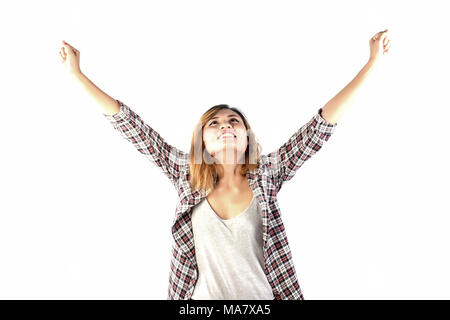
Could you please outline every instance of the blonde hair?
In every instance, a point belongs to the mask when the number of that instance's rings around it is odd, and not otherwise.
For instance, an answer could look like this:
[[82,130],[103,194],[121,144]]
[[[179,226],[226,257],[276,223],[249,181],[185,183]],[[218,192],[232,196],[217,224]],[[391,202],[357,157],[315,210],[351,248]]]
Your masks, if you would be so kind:
[[[226,104],[222,104],[211,107],[201,117],[194,130],[192,136],[190,152],[190,160],[189,169],[190,167],[189,180],[192,190],[200,189],[204,191],[213,189],[217,182],[218,173],[221,173],[222,167],[216,164],[213,160],[213,158],[206,149],[203,139],[203,129],[206,124],[213,117],[221,110],[226,109],[234,111],[240,116],[243,121],[247,131],[248,144],[245,153],[245,161],[240,168],[240,175],[245,176],[248,171],[250,171],[260,167],[260,156],[262,148],[253,132],[247,119],[240,110],[234,107],[230,107]],[[205,156],[210,164],[206,163],[203,156]]]

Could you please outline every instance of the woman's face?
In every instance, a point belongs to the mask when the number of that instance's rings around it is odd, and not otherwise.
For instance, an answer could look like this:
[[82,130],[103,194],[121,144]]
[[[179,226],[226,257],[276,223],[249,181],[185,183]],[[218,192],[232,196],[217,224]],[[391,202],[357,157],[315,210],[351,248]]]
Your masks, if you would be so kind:
[[241,117],[234,111],[226,109],[222,109],[211,119],[206,123],[203,129],[203,142],[204,140],[206,150],[220,163],[235,164],[233,163],[245,164],[244,154],[248,144],[246,127]]

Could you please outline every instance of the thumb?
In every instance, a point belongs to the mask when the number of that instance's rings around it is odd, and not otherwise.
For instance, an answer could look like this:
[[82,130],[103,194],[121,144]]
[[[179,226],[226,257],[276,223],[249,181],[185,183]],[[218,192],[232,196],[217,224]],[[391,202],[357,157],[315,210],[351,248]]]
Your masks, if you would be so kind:
[[74,54],[73,53],[69,46],[64,44],[63,46],[66,52],[66,54],[70,55]]

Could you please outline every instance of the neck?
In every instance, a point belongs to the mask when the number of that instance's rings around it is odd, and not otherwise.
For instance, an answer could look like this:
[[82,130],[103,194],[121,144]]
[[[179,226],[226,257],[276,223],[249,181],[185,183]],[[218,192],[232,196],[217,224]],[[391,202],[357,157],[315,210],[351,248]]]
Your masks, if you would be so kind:
[[239,187],[245,179],[239,172],[242,165],[240,164],[221,164],[222,170],[222,172],[218,173],[218,179],[217,186],[221,187],[222,188],[231,189]]

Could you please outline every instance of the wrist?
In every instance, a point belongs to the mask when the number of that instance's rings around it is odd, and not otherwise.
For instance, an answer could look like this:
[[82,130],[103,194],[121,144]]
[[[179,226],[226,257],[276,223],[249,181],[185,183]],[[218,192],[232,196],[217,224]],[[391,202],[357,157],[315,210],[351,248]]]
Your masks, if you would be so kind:
[[81,71],[71,71],[70,74],[75,78],[79,79],[85,76]]
[[380,61],[378,58],[369,58],[368,62],[365,64],[372,66],[378,65]]

